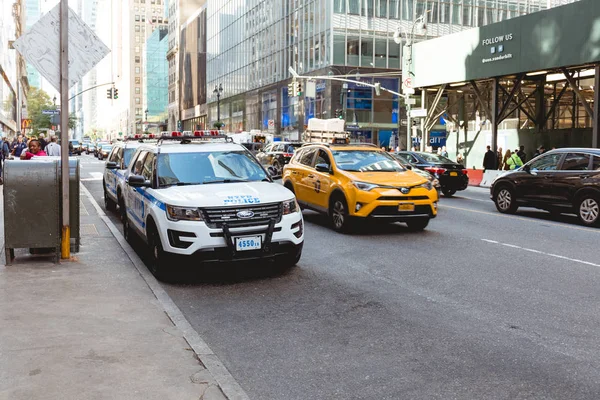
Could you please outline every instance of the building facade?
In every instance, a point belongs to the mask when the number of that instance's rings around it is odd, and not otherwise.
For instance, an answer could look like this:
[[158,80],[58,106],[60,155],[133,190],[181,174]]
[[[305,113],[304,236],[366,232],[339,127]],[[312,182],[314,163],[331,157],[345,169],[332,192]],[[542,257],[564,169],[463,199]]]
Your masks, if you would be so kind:
[[[217,100],[210,89],[221,84],[223,88],[220,104],[220,119],[230,131],[258,129],[298,140],[310,117],[332,118],[340,109],[355,140],[375,143],[396,133],[405,117],[403,108],[395,95],[375,96],[371,88],[358,84],[344,84],[327,80],[316,80],[316,94],[288,97],[287,85],[292,78],[287,68],[292,67],[300,74],[319,76],[351,76],[363,82],[379,82],[385,88],[400,92],[398,71],[401,67],[402,47],[394,41],[394,32],[401,31],[403,39],[415,26],[414,21],[423,15],[427,23],[427,32],[416,32],[416,40],[422,40],[504,20],[572,1],[542,0],[472,0],[306,0],[250,0],[244,3],[236,0],[208,2],[207,9],[207,89],[209,94],[208,117],[209,126],[217,121]],[[449,56],[440,48],[439,63]]]
[[166,129],[168,114],[168,62],[166,56],[168,49],[168,29],[166,25],[154,30],[146,42],[144,52],[144,81],[145,85],[144,96],[144,131],[158,132]]
[[[26,22],[25,26],[27,30],[36,23],[39,19],[41,15],[41,0],[25,0],[26,11],[25,9]],[[27,74],[29,85],[33,87],[41,88],[41,76],[39,72],[31,65],[27,64]]]
[[167,56],[169,69],[168,74],[169,78],[168,113],[168,130],[182,129],[180,103],[180,59],[179,52],[181,27],[187,22],[190,17],[198,13],[201,8],[205,5],[206,0],[169,0],[168,7],[169,28],[168,47],[168,51]]

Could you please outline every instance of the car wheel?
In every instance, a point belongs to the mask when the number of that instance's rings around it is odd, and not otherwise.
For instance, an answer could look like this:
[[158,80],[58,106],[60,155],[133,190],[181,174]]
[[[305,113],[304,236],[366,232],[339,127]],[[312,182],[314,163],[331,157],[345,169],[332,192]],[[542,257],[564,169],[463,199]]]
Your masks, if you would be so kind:
[[170,282],[173,280],[173,276],[169,262],[169,258],[168,253],[164,251],[158,231],[154,225],[150,225],[148,231],[148,241],[150,253],[150,261],[148,266],[150,271],[159,281]]
[[456,189],[454,189],[442,188],[442,193],[443,193],[445,197],[451,197],[456,193]]
[[134,233],[132,229],[130,224],[129,219],[126,215],[123,221],[123,235],[127,242],[131,244],[132,244],[134,237]]
[[109,197],[108,193],[105,188],[104,191],[104,197],[105,209],[112,212],[116,211],[116,208],[117,204]]
[[409,230],[415,232],[424,230],[428,225],[430,219],[428,218],[416,218],[410,220],[406,222],[407,225]]
[[118,199],[119,212],[121,220],[124,221],[126,216],[125,205],[124,200],[120,193],[117,195]]
[[282,168],[279,162],[278,161],[274,161],[272,164],[272,165],[276,170],[278,174],[281,174],[282,170]]
[[348,208],[346,200],[343,196],[338,194],[331,200],[330,204],[329,215],[333,229],[339,232],[343,232],[347,231],[350,225],[350,217],[348,213]]
[[514,192],[509,186],[504,186],[499,188],[495,191],[494,200],[497,209],[500,213],[513,214],[518,210],[518,206]]
[[296,266],[299,261],[300,261],[302,253],[300,250],[299,252],[297,252],[291,253],[281,257],[278,263],[278,266],[280,266],[284,268],[290,268]]
[[599,225],[600,219],[600,197],[592,194],[584,194],[579,200],[577,209],[577,213],[578,217],[582,224],[589,226],[595,226]]

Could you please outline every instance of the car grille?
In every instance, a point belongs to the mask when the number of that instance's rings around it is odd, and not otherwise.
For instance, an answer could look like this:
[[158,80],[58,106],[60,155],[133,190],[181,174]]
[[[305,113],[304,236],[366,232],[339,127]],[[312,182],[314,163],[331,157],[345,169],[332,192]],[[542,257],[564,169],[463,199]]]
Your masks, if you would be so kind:
[[[223,224],[227,224],[229,228],[246,227],[264,225],[268,225],[271,219],[275,219],[276,223],[280,222],[282,217],[282,203],[273,203],[275,204],[255,205],[250,205],[216,208],[206,208],[202,209],[203,216],[206,223],[210,228],[222,228]],[[255,214],[249,218],[240,218],[237,214],[241,211],[250,211]]]

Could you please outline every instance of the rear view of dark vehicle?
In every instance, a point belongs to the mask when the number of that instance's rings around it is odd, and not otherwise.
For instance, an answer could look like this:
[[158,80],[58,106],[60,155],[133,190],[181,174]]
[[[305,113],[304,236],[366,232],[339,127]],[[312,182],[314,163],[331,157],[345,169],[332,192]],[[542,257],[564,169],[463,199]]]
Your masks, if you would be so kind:
[[422,152],[405,152],[394,153],[398,158],[404,162],[409,164],[415,167],[428,172],[438,179],[443,194],[448,197],[452,196],[458,191],[465,190],[468,186],[468,170],[462,165],[440,155]]
[[304,144],[301,142],[274,142],[269,144],[262,150],[256,156],[260,163],[265,166],[271,166],[275,168],[279,174],[282,172],[284,166],[289,163],[294,154],[294,152]]

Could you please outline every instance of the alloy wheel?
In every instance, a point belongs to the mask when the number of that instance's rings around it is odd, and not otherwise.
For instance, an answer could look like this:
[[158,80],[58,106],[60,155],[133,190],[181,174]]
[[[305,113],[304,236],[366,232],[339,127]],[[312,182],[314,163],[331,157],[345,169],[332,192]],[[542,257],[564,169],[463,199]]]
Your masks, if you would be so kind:
[[336,229],[340,229],[343,227],[345,219],[345,207],[343,203],[339,200],[336,200],[334,204],[332,217],[334,225]]
[[587,198],[581,202],[579,211],[580,217],[582,221],[588,224],[592,224],[596,222],[600,213],[600,207],[597,201],[591,198]]
[[511,207],[512,201],[512,196],[510,192],[506,189],[503,189],[498,193],[497,197],[497,201],[498,207],[502,210],[506,211],[507,210]]

